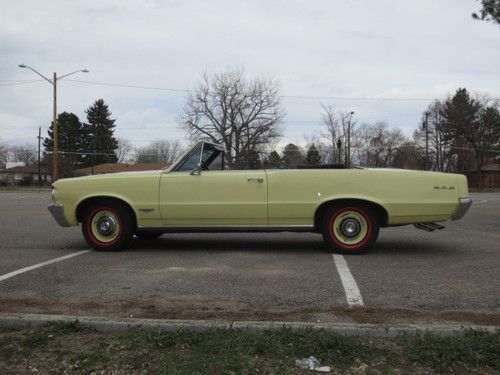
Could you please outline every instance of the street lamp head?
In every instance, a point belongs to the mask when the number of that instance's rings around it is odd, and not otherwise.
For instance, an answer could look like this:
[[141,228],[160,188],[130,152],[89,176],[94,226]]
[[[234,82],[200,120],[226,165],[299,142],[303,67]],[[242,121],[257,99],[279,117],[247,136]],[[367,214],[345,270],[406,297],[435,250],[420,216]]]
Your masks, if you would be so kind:
[[24,64],[19,64],[18,66],[21,68],[26,68],[28,67]]
[[87,69],[83,69],[82,72],[85,73],[89,73],[89,70]]

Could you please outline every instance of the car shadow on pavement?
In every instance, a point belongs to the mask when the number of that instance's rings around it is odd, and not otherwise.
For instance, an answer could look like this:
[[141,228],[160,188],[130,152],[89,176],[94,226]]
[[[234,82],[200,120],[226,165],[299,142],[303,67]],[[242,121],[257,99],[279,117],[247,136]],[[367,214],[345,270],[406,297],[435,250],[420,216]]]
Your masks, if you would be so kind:
[[144,250],[167,251],[227,251],[225,252],[238,251],[259,252],[261,251],[272,252],[290,252],[299,253],[303,252],[312,253],[329,253],[320,235],[307,240],[299,239],[285,239],[281,238],[273,239],[246,238],[230,236],[226,238],[202,238],[198,237],[194,238],[187,237],[181,238],[169,238],[167,234],[162,237],[157,239],[147,240],[134,239],[127,251],[139,251]]
[[437,256],[441,257],[444,255],[451,255],[457,252],[453,245],[446,246],[441,243],[423,242],[414,241],[410,240],[406,241],[398,240],[379,240],[369,252],[369,255],[377,256],[378,255],[395,255],[399,254],[404,255],[414,255],[418,256],[422,255],[429,256]]

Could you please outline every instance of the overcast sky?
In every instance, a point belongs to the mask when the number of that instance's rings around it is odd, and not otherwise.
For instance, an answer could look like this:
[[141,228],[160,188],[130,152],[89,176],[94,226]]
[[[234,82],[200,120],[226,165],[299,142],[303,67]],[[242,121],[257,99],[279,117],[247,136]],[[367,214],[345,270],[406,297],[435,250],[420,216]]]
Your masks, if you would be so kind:
[[[406,98],[429,99],[443,97],[461,87],[500,97],[500,28],[495,24],[471,20],[470,14],[479,8],[479,2],[472,0],[331,0],[319,1],[161,0],[10,1],[0,0],[0,141],[5,144],[28,143],[35,145],[38,125],[45,135],[51,118],[52,104],[51,86],[46,82],[12,81],[38,79],[30,70],[17,68],[22,62],[49,76],[56,70],[60,75],[82,68],[88,68],[90,73],[72,75],[71,79],[107,83],[177,89],[192,88],[203,71],[215,72],[243,66],[249,76],[271,77],[280,81],[283,95],[338,98],[282,98],[282,104],[287,114],[284,124],[284,142],[303,142],[303,135],[313,134],[320,129],[320,103],[331,104],[341,109],[353,111],[360,122],[383,120],[411,135],[429,101],[337,99],[342,98]],[[186,140],[176,121],[186,99],[183,92],[104,86],[62,79],[59,83],[59,112],[71,111],[85,121],[84,110],[96,99],[103,98],[109,105],[117,124],[116,135],[130,139],[135,146],[160,138]]]

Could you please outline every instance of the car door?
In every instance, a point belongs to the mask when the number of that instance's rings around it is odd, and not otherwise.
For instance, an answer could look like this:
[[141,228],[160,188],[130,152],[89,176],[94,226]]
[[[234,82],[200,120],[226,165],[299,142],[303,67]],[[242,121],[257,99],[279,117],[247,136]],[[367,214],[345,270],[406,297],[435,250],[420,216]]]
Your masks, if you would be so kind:
[[241,226],[268,225],[267,200],[267,179],[265,170],[209,170],[194,174],[188,171],[166,172],[161,175],[159,201],[161,217],[165,226],[224,226],[228,225]]

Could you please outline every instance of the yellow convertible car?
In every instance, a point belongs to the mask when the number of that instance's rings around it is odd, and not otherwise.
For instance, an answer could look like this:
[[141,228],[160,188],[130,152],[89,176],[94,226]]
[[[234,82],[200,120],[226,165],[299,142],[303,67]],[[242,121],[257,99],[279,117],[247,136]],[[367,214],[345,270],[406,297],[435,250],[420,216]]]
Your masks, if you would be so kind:
[[119,173],[57,180],[53,185],[52,197],[54,202],[48,208],[60,226],[75,226],[81,223],[83,235],[90,246],[97,250],[115,250],[124,248],[131,240],[134,234],[140,238],[156,238],[167,232],[214,232],[237,231],[254,232],[305,231],[321,233],[329,249],[341,253],[363,253],[374,245],[381,227],[415,224],[418,228],[430,231],[444,228],[435,222],[460,219],[473,202],[468,195],[467,179],[464,175],[404,170],[359,168],[345,169],[332,166],[306,167],[292,169],[228,170],[225,164],[225,149],[219,145],[206,142],[198,142],[167,169],[157,171]]

